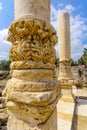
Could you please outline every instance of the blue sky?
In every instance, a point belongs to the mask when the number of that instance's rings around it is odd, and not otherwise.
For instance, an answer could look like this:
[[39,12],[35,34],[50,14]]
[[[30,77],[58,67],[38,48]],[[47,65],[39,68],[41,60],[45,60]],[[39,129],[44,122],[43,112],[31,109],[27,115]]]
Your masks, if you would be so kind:
[[[55,28],[58,33],[58,16],[60,12],[68,12],[70,15],[70,19],[71,37],[71,55],[74,60],[77,60],[82,55],[83,49],[84,48],[86,47],[87,49],[87,0],[51,0],[51,23]],[[9,26],[14,19],[14,0],[0,0],[0,60],[7,59],[8,59],[8,53],[11,46],[11,43],[10,43],[6,41],[8,29]],[[55,47],[56,49],[56,54],[58,58],[58,43]]]
[[0,4],[2,8],[0,12],[0,30],[4,28],[8,28],[9,24],[13,21],[14,17],[14,0],[0,0],[0,3],[2,4]]

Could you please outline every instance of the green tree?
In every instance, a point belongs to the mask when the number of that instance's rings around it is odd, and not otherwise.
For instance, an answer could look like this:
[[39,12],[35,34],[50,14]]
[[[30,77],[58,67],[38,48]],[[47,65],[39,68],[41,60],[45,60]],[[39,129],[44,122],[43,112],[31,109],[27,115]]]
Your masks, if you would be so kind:
[[87,67],[87,48],[84,48],[83,55],[84,62]]
[[84,65],[84,63],[85,65],[84,60],[82,55],[78,60],[78,64],[80,65]]
[[0,70],[3,69],[1,70],[8,69],[9,69],[10,65],[10,61],[3,60],[1,61],[0,62]]
[[83,53],[83,54],[78,60],[78,64],[83,65],[83,64],[87,66],[87,48],[84,48]]
[[79,64],[77,62],[72,59],[71,60],[71,66],[77,66]]

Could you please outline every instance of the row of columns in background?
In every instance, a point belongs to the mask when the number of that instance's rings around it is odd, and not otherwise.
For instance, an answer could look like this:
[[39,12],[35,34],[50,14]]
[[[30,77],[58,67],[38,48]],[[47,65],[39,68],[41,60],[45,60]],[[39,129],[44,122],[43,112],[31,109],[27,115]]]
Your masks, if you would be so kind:
[[[7,99],[7,105],[9,114],[8,125],[8,130],[57,130],[57,118],[56,107],[58,98],[60,95],[60,87],[58,81],[54,79],[54,74],[55,64],[54,66],[56,56],[55,55],[54,46],[57,42],[57,38],[55,30],[50,24],[50,0],[23,0],[25,1],[18,0],[14,0],[15,19],[13,23],[11,25],[9,29],[9,33],[8,40],[12,42],[12,47],[9,54],[11,62],[11,71],[12,79],[9,80],[3,94]],[[59,58],[60,56],[59,63],[59,81],[64,80],[62,81],[71,79],[70,66],[71,53],[70,50],[70,30],[69,15],[66,13],[62,13],[59,17],[59,44],[60,42],[59,51]]]

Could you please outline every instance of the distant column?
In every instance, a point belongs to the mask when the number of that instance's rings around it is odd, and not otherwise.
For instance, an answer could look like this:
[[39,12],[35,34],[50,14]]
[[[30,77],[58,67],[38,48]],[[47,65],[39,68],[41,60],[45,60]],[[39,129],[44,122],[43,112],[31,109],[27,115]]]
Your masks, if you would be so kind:
[[61,80],[67,80],[71,79],[71,62],[70,64],[71,58],[71,54],[70,39],[70,19],[69,14],[64,12],[65,13],[62,13],[60,14],[58,19],[59,23],[59,75],[58,79]]

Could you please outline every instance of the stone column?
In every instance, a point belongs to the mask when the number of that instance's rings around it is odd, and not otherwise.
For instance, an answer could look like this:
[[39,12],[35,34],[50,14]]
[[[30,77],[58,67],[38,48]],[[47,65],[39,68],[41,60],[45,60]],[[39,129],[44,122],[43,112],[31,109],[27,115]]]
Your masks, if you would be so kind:
[[46,21],[46,22],[50,23],[50,0],[23,0],[25,1],[19,0],[14,0],[14,6],[15,16],[14,14],[15,18],[16,19],[22,16],[22,17],[28,15],[33,16],[31,17],[39,18]]
[[7,129],[10,130],[57,130],[57,117],[56,108],[58,97],[60,93],[60,89],[58,83],[58,81],[54,79],[55,59],[55,51],[54,46],[57,42],[57,38],[56,33],[54,29],[50,24],[50,18],[49,11],[50,1],[48,0],[25,0],[21,2],[21,0],[15,0],[15,21],[10,25],[9,30],[8,40],[13,43],[12,44],[12,48],[10,50],[9,55],[11,62],[10,71],[12,78],[8,81],[5,89],[3,93],[7,100],[7,105],[9,116]]
[[60,14],[58,19],[59,23],[59,75],[58,79],[61,81],[66,81],[70,79],[71,79],[71,61],[70,63],[71,59],[71,54],[70,39],[70,21],[69,14],[64,12],[65,13],[62,13]]
[[69,14],[67,13],[61,13],[59,16],[58,20],[59,22],[59,36],[58,34],[59,38],[59,75],[58,80],[60,80],[61,92],[61,97],[58,103],[58,116],[59,114],[58,119],[58,125],[59,123],[58,128],[60,130],[70,130],[72,129],[73,115],[75,106],[73,92],[72,94],[73,86],[73,82],[69,79],[73,78],[71,76],[71,62],[70,64],[71,59],[71,55],[70,40],[70,21]]

